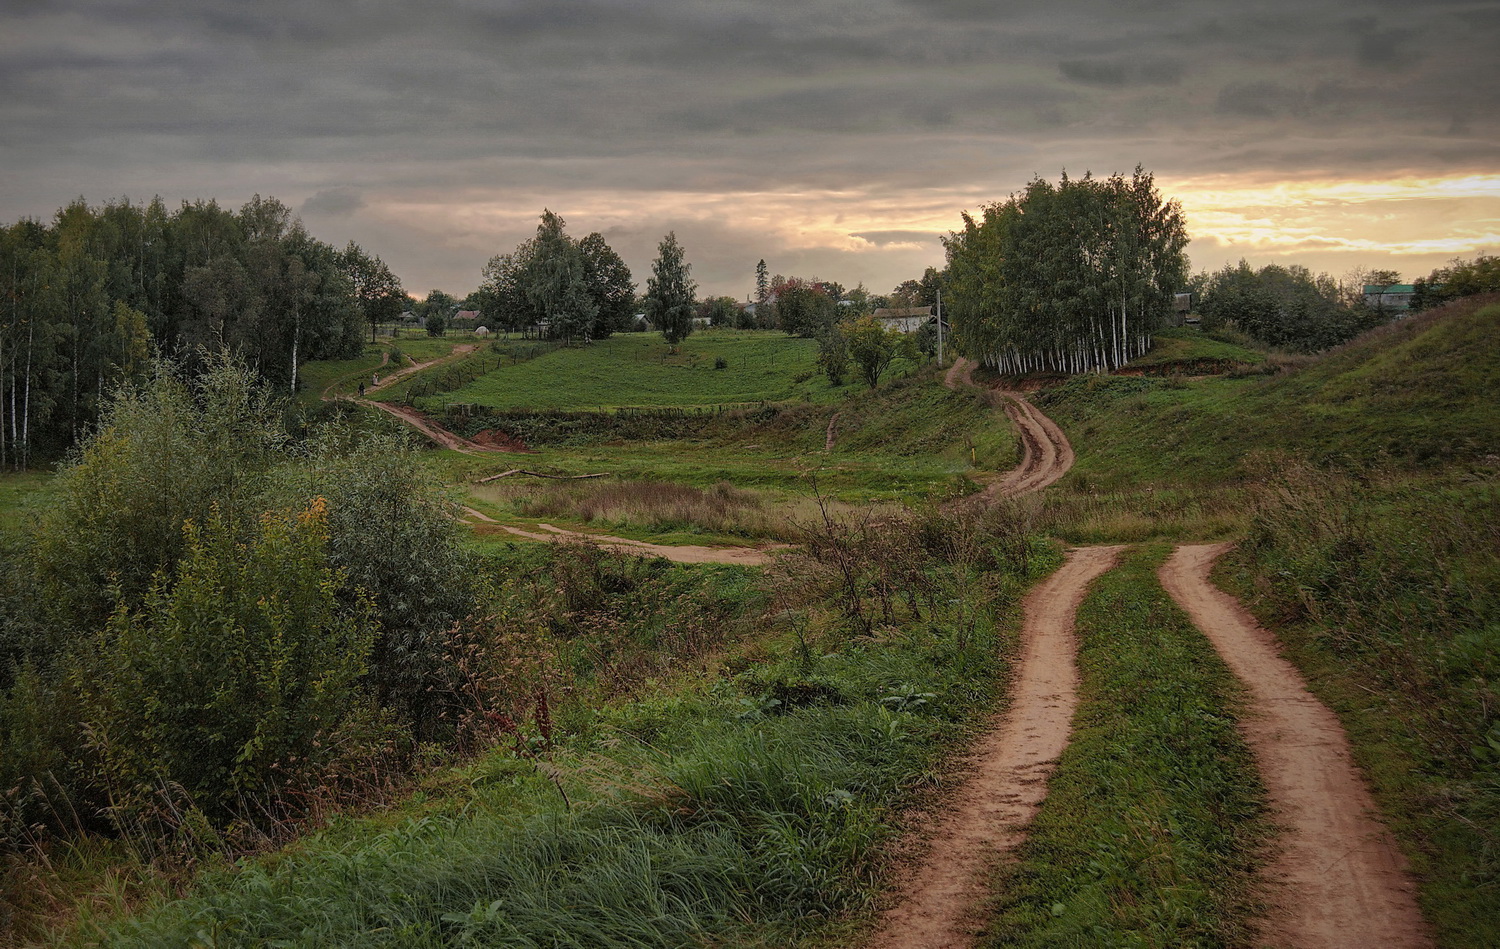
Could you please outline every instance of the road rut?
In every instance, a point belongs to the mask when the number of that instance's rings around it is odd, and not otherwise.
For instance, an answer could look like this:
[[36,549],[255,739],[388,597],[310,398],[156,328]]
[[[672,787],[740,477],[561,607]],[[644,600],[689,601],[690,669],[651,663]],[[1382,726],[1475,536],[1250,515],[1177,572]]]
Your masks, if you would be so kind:
[[1295,667],[1279,655],[1275,637],[1258,625],[1237,600],[1214,587],[1208,579],[1213,564],[1230,544],[1179,546],[1158,574],[1164,588],[1186,611],[1251,693],[1251,713],[1242,725],[1283,829],[1280,854],[1264,873],[1275,910],[1264,923],[1262,936],[1269,944],[1297,949],[1401,949],[1432,946],[1433,940],[1416,904],[1414,885],[1404,859],[1378,817],[1372,797],[1353,760],[1348,740],[1336,716],[1309,692]]
[[1122,547],[1094,547],[1072,550],[1063,566],[1027,596],[1023,606],[1022,648],[1011,689],[1011,702],[971,753],[972,773],[918,832],[929,850],[908,876],[914,882],[882,916],[877,933],[867,944],[873,949],[956,949],[970,945],[983,922],[978,914],[986,894],[985,873],[998,857],[1016,846],[1046,794],[1047,781],[1067,743],[1077,699],[1078,674],[1075,666],[1074,618],[1091,582],[1113,566]]

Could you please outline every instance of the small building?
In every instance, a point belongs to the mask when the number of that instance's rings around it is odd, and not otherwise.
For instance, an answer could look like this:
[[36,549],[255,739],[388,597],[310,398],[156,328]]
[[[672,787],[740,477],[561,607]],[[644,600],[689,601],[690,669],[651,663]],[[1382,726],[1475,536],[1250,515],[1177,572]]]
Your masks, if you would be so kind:
[[487,326],[479,326],[474,332],[474,336],[483,338],[491,335],[491,332]]
[[1391,284],[1389,285],[1363,285],[1363,298],[1366,305],[1380,312],[1393,311],[1405,312],[1410,309],[1410,305],[1415,292],[1415,285]]
[[889,308],[879,308],[873,313],[874,319],[887,329],[894,329],[904,333],[916,333],[922,326],[934,321],[933,307]]

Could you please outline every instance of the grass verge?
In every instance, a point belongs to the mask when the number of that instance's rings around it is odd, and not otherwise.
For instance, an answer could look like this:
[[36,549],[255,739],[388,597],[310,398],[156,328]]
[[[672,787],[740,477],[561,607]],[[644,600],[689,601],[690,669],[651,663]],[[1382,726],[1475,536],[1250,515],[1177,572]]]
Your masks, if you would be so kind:
[[1268,833],[1263,792],[1249,751],[1234,725],[1240,700],[1237,684],[1202,635],[1159,587],[1154,572],[1166,554],[1163,547],[1127,551],[1120,566],[1099,580],[1079,611],[1081,691],[1074,736],[1049,786],[1049,793],[1014,864],[1001,871],[996,919],[986,938],[985,946],[1213,946],[1246,944],[1257,853]]

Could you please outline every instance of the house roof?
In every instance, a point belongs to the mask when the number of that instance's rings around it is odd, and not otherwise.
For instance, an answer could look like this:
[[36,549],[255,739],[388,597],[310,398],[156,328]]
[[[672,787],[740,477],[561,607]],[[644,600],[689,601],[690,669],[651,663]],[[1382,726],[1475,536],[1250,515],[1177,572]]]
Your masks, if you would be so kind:
[[932,316],[932,307],[889,308],[879,308],[873,313],[876,319],[894,319]]

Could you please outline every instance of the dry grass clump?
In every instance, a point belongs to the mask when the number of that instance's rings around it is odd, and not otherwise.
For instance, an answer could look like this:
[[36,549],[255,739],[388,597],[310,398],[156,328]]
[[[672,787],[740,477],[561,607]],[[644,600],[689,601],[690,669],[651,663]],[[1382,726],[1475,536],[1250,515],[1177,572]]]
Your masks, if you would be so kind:
[[792,540],[797,535],[789,523],[787,511],[760,494],[720,482],[705,489],[677,483],[657,481],[598,481],[536,485],[487,486],[475,494],[509,506],[522,517],[563,519],[593,525],[657,532],[684,532]]

